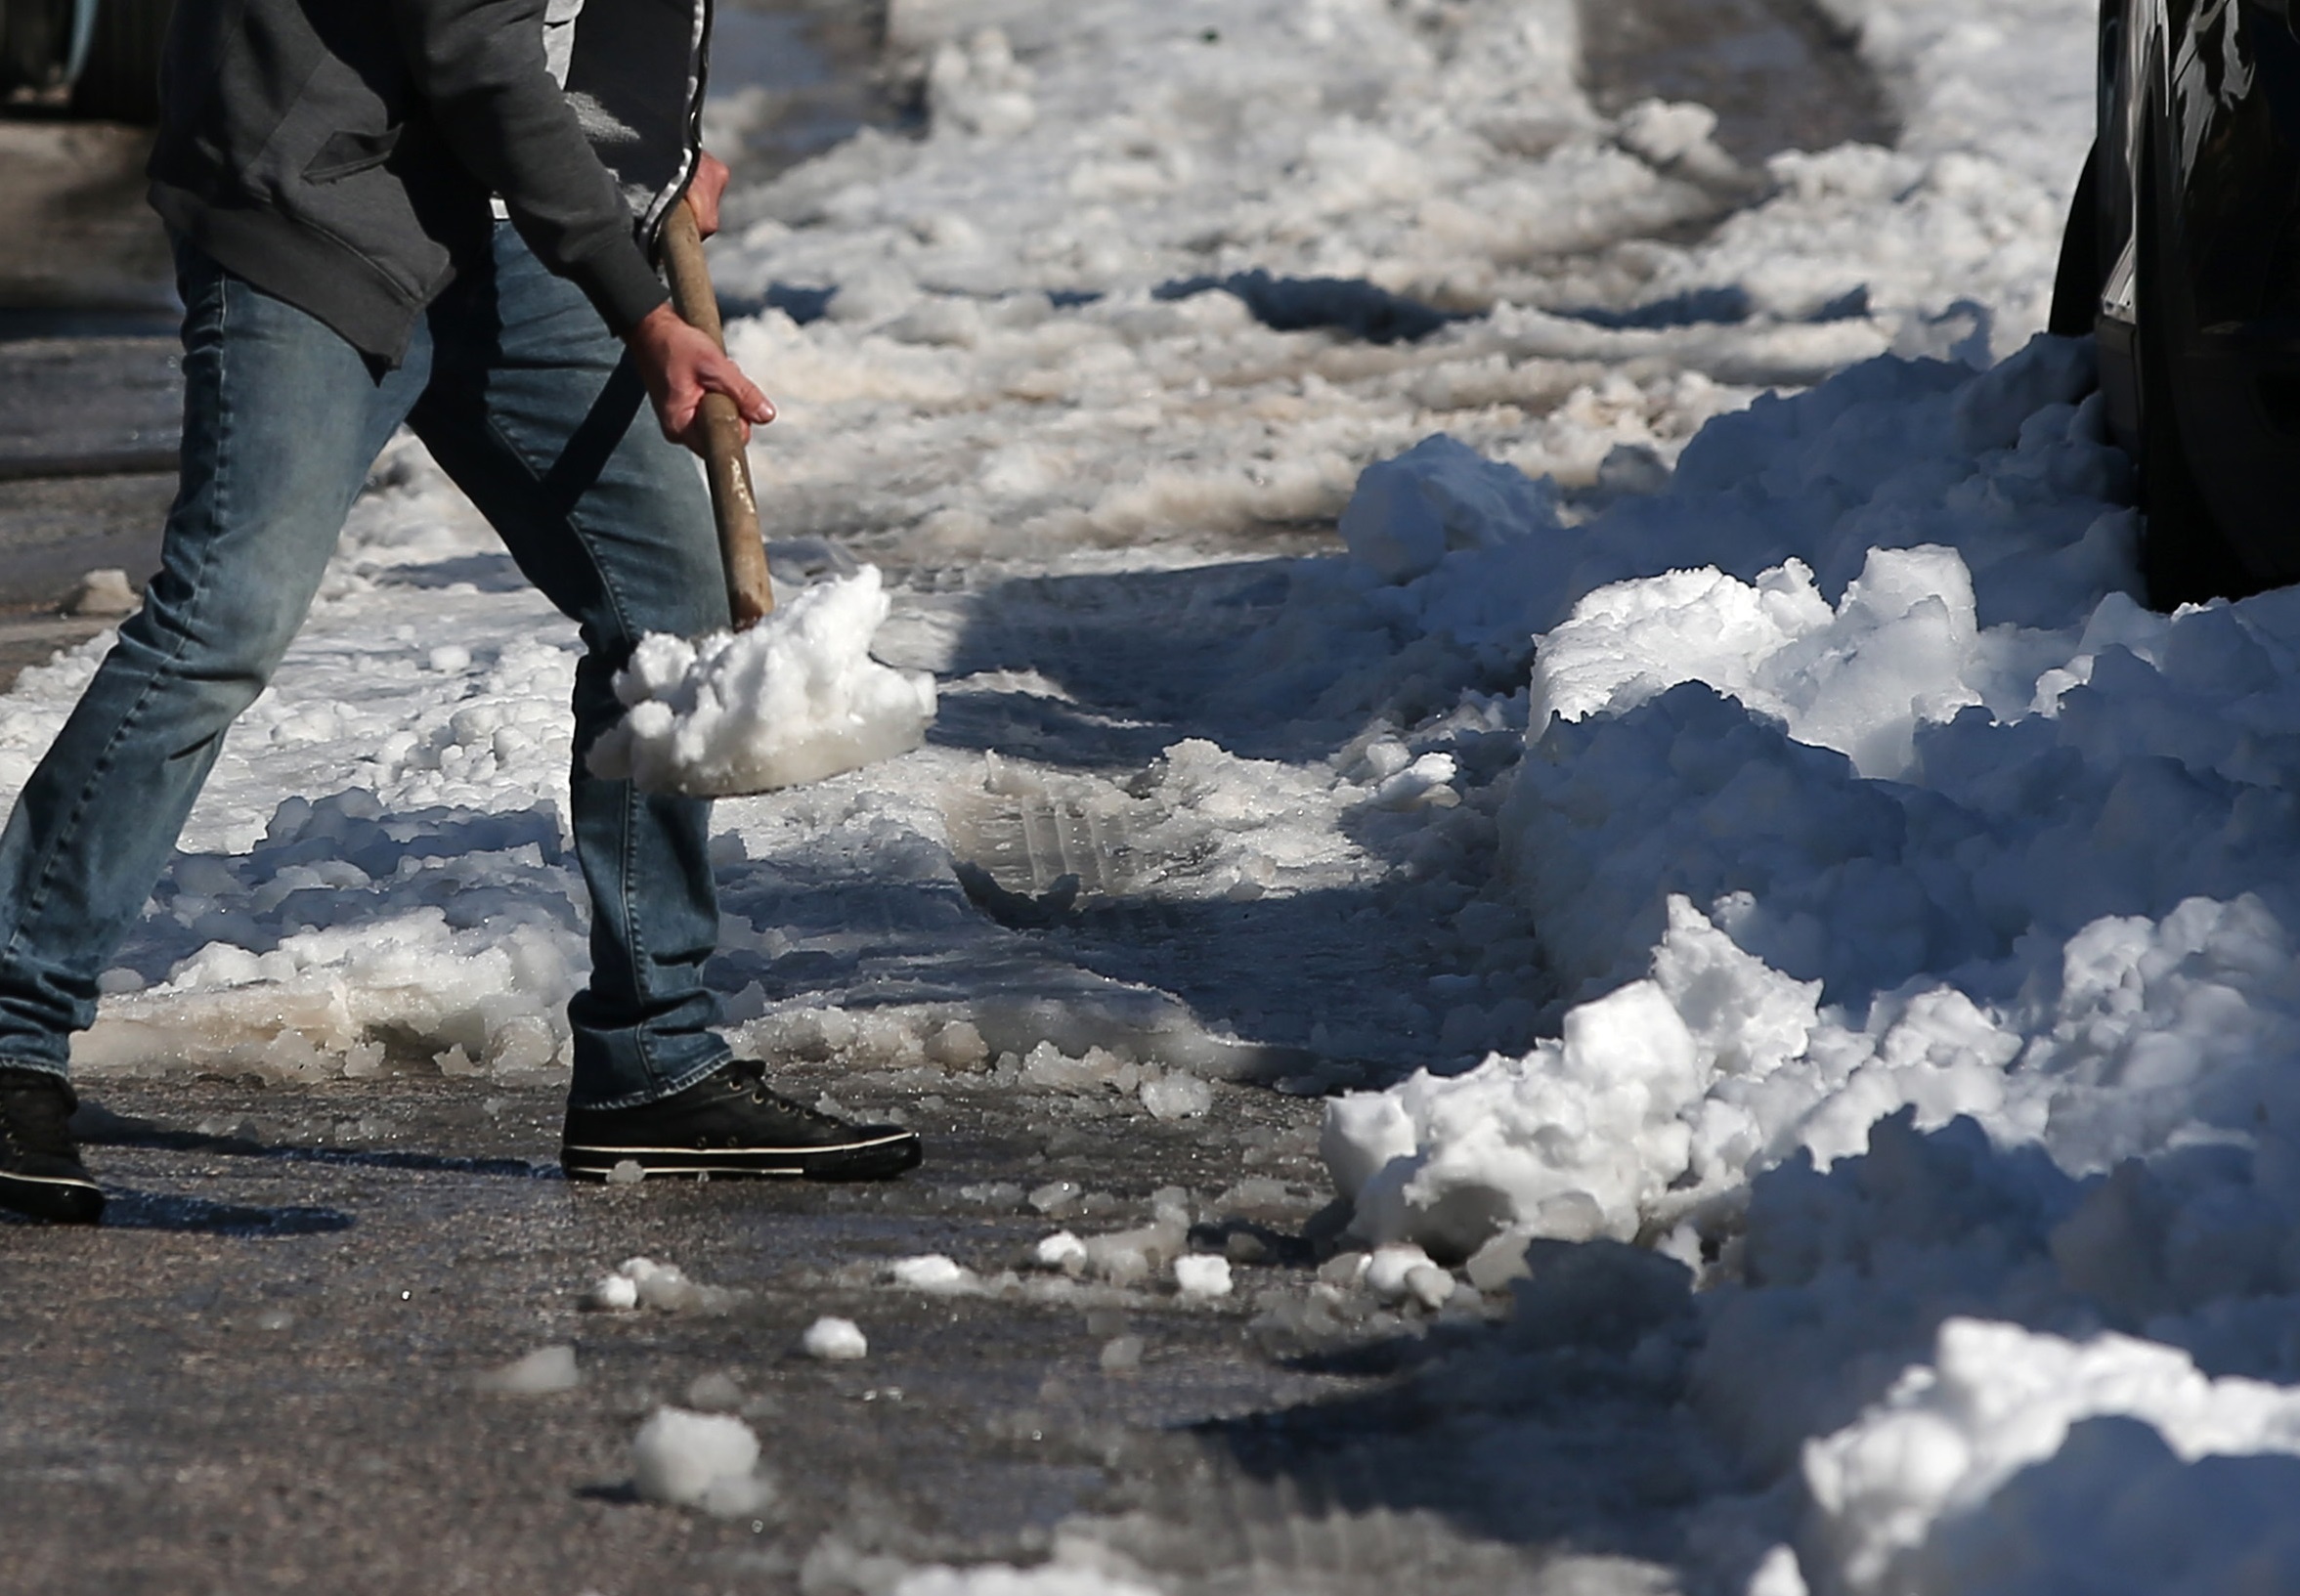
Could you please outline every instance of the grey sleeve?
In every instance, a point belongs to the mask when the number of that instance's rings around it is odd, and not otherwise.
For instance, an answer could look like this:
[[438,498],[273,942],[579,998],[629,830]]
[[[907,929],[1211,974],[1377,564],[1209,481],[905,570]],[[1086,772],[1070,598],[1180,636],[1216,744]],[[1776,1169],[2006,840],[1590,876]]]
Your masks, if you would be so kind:
[[544,266],[580,286],[619,336],[669,298],[635,239],[632,215],[580,125],[576,112],[548,71],[543,47],[544,0],[390,0],[415,87],[424,97],[452,152],[478,179],[501,196],[515,227]]

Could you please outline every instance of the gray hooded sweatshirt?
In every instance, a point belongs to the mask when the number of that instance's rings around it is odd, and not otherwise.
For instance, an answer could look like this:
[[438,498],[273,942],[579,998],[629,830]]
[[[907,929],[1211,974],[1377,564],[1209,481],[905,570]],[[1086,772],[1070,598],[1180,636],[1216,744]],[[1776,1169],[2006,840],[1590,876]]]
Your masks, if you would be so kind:
[[693,176],[712,0],[177,0],[163,60],[160,129],[150,166],[151,201],[165,221],[228,269],[321,320],[360,350],[396,365],[421,313],[463,265],[485,258],[496,198],[542,264],[580,286],[619,335],[667,299],[648,255],[660,222]]

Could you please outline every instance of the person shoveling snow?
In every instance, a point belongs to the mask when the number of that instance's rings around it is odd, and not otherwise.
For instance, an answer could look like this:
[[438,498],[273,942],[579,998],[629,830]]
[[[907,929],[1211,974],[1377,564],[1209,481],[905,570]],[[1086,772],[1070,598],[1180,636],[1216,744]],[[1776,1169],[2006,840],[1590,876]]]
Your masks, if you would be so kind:
[[[17,802],[0,850],[0,1205],[47,1220],[95,1223],[105,1203],[70,1132],[69,1037],[94,1019],[100,977],[148,900],[234,720],[258,697],[301,624],[372,461],[405,423],[499,531],[524,574],[581,627],[588,653],[577,670],[575,748],[598,744],[625,711],[611,685],[647,633],[698,636],[758,616],[735,607],[738,566],[764,567],[759,547],[722,546],[684,443],[749,500],[740,444],[774,409],[704,327],[674,312],[648,250],[693,266],[727,175],[695,145],[710,8],[598,0],[574,8],[409,0],[322,37],[295,0],[182,0],[169,34],[151,198],[174,233],[185,318],[183,471],[157,576]],[[852,1124],[781,1098],[716,1032],[719,1005],[702,977],[719,927],[705,803],[591,773],[578,762],[567,798],[575,850],[591,895],[591,979],[570,1004],[574,1063],[561,1164],[571,1179],[604,1180],[611,1171],[878,1179],[917,1163],[918,1138],[897,1126]]]

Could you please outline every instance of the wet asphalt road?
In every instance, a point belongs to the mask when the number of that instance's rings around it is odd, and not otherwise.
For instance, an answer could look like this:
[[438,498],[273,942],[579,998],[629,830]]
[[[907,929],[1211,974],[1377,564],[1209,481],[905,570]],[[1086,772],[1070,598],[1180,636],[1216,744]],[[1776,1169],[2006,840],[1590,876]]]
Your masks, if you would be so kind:
[[[556,1177],[556,1094],[430,1080],[274,1090],[225,1082],[98,1084],[89,1156],[111,1195],[100,1231],[0,1222],[0,1588],[13,1592],[514,1591],[783,1589],[821,1541],[927,1559],[1033,1558],[1063,1516],[1108,1503],[1125,1440],[1367,1385],[1287,1367],[1247,1332],[1256,1293],[1306,1287],[1310,1255],[1283,1242],[1319,1198],[1311,1104],[1260,1089],[1225,1088],[1213,1123],[1162,1125],[1139,1113],[1076,1123],[1012,1093],[950,1088],[937,1110],[887,1100],[820,1064],[785,1076],[807,1090],[833,1085],[859,1109],[907,1111],[931,1140],[927,1167],[898,1183],[853,1187],[744,1183],[573,1188]],[[1206,1201],[1246,1175],[1293,1183],[1295,1199],[1228,1217],[1271,1239],[1271,1263],[1239,1268],[1238,1298],[1209,1310],[1150,1293],[1121,1308],[922,1296],[878,1282],[886,1260],[936,1250],[993,1273],[1056,1226],[1002,1183],[1077,1181],[1096,1214],[1061,1220],[1089,1231],[1147,1222],[1151,1189],[1181,1184]],[[633,1499],[627,1446],[643,1416],[711,1373],[731,1377],[785,1494],[768,1520],[730,1524]],[[741,1299],[724,1314],[582,1313],[582,1288],[634,1253],[669,1261]],[[473,1377],[542,1345],[576,1345],[585,1384],[552,1397],[479,1396]],[[873,1349],[857,1363],[818,1364],[796,1351],[805,1325],[827,1312],[856,1319]],[[1102,1349],[1123,1333],[1147,1342],[1139,1372],[1105,1373]]]

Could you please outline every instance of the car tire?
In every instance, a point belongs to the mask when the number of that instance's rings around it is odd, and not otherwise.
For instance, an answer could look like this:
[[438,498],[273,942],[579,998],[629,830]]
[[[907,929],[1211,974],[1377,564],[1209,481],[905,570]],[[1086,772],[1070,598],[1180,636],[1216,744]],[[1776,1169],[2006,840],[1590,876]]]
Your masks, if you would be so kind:
[[2097,168],[2099,153],[2097,142],[2088,153],[2072,197],[2061,240],[2048,324],[2049,332],[2063,337],[2090,336],[2094,332],[2105,272],[2100,258]]
[[159,64],[174,0],[100,0],[88,54],[73,90],[72,107],[75,115],[144,125],[157,123]]
[[2162,210],[2157,161],[2150,159],[2142,173],[2136,254],[2140,457],[2140,504],[2146,518],[2141,556],[2148,603],[2160,612],[2220,597],[2235,598],[2260,590],[2262,583],[2246,568],[2219,527],[2200,487],[2182,434],[2173,351],[2182,340],[2182,298],[2176,288]]

